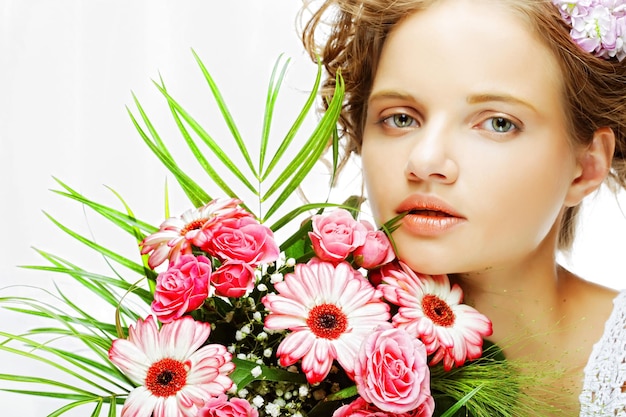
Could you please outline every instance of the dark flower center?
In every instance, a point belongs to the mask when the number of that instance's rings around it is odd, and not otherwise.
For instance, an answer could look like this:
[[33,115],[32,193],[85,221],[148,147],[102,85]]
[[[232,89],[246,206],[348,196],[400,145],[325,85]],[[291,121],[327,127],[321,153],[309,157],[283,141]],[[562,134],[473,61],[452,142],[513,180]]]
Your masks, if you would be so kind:
[[145,380],[145,384],[152,394],[158,397],[168,397],[174,395],[184,387],[186,383],[187,373],[187,368],[184,363],[170,358],[166,358],[152,364],[149,369]]
[[431,294],[426,294],[422,300],[422,307],[424,314],[434,322],[434,324],[443,327],[448,327],[453,325],[455,321],[455,317],[454,313],[448,304],[440,298]]
[[322,304],[314,307],[310,312],[306,322],[311,331],[318,337],[333,340],[341,336],[347,328],[348,321],[346,315],[335,304]]

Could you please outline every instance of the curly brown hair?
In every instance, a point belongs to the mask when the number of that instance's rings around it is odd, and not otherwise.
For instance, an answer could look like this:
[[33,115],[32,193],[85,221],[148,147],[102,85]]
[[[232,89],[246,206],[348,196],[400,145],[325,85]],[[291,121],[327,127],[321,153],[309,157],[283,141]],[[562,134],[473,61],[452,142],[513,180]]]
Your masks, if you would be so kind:
[[[340,73],[345,83],[345,102],[339,122],[340,133],[344,139],[347,154],[360,152],[368,99],[383,46],[389,34],[397,24],[410,14],[426,9],[439,0],[327,0],[313,14],[304,27],[302,37],[305,48],[314,60],[321,59],[328,75],[322,90],[323,103],[329,102],[328,97],[334,90],[336,74]],[[604,60],[584,51],[573,42],[569,34],[570,28],[550,0],[498,0],[497,4],[508,6],[528,25],[530,31],[550,49],[559,62],[562,78],[563,102],[572,144],[586,146],[591,143],[595,131],[603,127],[610,127],[616,136],[616,146],[609,178],[613,189],[626,188],[626,60]],[[559,248],[564,249],[570,248],[574,236],[575,222],[580,206],[565,209],[559,235]]]

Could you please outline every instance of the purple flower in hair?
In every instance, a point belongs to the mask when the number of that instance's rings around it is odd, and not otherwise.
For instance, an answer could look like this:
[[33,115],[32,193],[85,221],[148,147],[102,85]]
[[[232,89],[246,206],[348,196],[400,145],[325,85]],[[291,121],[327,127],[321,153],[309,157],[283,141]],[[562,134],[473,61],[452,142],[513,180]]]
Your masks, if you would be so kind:
[[616,58],[620,61],[626,57],[626,0],[552,0],[553,5],[557,6],[563,18],[571,27],[570,36],[584,50],[604,59]]

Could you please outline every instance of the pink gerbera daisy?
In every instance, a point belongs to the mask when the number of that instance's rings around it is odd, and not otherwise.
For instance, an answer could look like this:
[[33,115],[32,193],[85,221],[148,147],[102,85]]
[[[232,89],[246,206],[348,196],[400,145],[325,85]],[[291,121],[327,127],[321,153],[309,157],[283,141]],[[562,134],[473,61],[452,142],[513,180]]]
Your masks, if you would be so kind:
[[310,383],[320,382],[327,376],[335,358],[349,375],[353,375],[356,357],[362,341],[375,328],[389,319],[389,306],[381,300],[381,293],[347,263],[334,264],[329,262],[313,261],[306,264],[296,264],[294,273],[286,275],[284,281],[276,284],[277,294],[269,294],[263,298],[264,305],[270,312],[265,321],[265,326],[269,329],[288,329],[292,331],[279,345],[277,355],[282,366],[290,366],[302,358],[302,369]]
[[402,269],[387,272],[379,288],[388,301],[399,306],[398,312],[392,319],[394,326],[401,328],[421,339],[426,346],[428,354],[436,353],[431,360],[431,365],[443,360],[445,370],[450,370],[454,365],[461,366],[465,361],[479,358],[482,354],[483,338],[492,334],[492,325],[490,320],[475,309],[462,303],[463,294],[461,288],[456,283],[451,287],[447,275],[431,275],[417,274],[402,263]]
[[179,217],[170,217],[161,224],[159,231],[144,238],[141,244],[142,248],[141,253],[146,254],[150,253],[148,263],[152,270],[169,258],[170,262],[175,262],[181,254],[187,254],[192,252],[192,245],[200,248],[206,244],[208,237],[205,230],[219,218],[244,217],[252,216],[239,206],[240,200],[234,199],[215,199],[201,208],[187,210]]
[[187,316],[164,325],[159,332],[154,319],[150,316],[145,320],[139,319],[135,327],[130,326],[128,339],[116,339],[109,352],[109,359],[120,368],[138,387],[131,391],[122,409],[122,417],[194,417],[207,398],[223,394],[233,385],[228,375],[234,368],[231,357],[224,346],[215,344],[203,345],[210,333],[210,324],[196,321]]

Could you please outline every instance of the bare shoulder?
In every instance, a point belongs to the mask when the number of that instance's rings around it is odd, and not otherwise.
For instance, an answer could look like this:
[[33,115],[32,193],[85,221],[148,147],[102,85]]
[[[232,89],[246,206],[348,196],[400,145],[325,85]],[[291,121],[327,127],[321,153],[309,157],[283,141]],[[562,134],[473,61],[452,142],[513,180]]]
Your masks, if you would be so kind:
[[617,296],[619,292],[615,289],[609,288],[587,280],[570,273],[566,281],[566,288],[563,294],[566,294],[568,307],[573,310],[569,311],[573,317],[577,316],[584,320],[590,326],[597,327],[596,332],[602,330],[614,307],[613,301]]
[[581,278],[572,274],[572,278],[569,284],[572,288],[571,296],[583,305],[588,305],[593,308],[594,307],[600,308],[602,306],[607,305],[610,310],[613,305],[613,301],[619,292],[616,290]]

